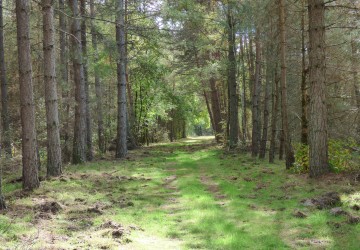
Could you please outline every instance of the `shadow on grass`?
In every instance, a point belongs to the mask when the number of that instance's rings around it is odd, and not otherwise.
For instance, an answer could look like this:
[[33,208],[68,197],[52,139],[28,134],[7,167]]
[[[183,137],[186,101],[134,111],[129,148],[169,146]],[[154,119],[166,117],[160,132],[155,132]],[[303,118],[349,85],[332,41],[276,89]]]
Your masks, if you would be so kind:
[[[300,205],[300,200],[330,191],[341,191],[349,188],[347,182],[341,182],[330,185],[310,181],[302,176],[289,174],[280,164],[268,164],[241,154],[225,153],[207,138],[191,138],[187,141],[146,147],[131,153],[129,160],[115,161],[104,161],[68,167],[63,177],[42,182],[41,188],[27,197],[10,199],[10,209],[8,214],[0,216],[0,243],[8,248],[27,245],[29,241],[34,242],[34,248],[57,247],[67,249],[80,248],[102,248],[117,249],[119,245],[133,249],[144,249],[149,244],[167,249],[185,248],[220,249],[256,249],[331,248],[356,249],[360,232],[359,225],[348,225],[344,216],[334,217],[327,210],[321,211]],[[101,226],[109,221],[137,229],[128,234],[126,238],[137,243],[132,245],[113,237],[110,229],[105,229]],[[59,213],[53,214],[46,218],[39,218],[36,206],[47,200],[59,202],[63,209]],[[344,200],[352,199],[344,205],[347,210],[360,195],[355,191],[341,193]],[[309,216],[302,219],[292,216],[296,208],[301,210]],[[19,186],[6,184],[5,189],[8,195],[13,193]],[[212,189],[203,182],[204,177],[217,187]]]

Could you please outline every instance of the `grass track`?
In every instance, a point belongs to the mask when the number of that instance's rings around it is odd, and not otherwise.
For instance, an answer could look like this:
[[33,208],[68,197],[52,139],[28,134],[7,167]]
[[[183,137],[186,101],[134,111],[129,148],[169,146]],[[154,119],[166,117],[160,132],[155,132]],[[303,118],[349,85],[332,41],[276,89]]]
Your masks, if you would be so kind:
[[[41,188],[30,194],[22,194],[19,183],[8,183],[16,174],[8,176],[4,186],[10,209],[0,216],[0,249],[359,249],[360,225],[349,225],[345,216],[334,217],[328,210],[318,210],[300,205],[302,199],[312,197],[330,191],[336,191],[342,194],[343,209],[359,217],[360,213],[349,209],[352,205],[360,203],[359,183],[351,183],[346,179],[333,176],[318,182],[301,175],[294,175],[285,171],[283,164],[272,164],[254,159],[244,154],[227,153],[213,144],[211,138],[192,138],[177,143],[156,145],[131,152],[129,159],[121,161],[101,161],[78,166],[69,166],[63,177],[42,182]],[[54,214],[41,212],[39,206],[47,201],[56,201],[62,206],[62,210]],[[293,213],[298,208],[309,216],[303,219],[294,217]],[[114,238],[113,233],[120,227],[125,234],[118,238]],[[103,226],[109,221],[118,226],[110,227]]]

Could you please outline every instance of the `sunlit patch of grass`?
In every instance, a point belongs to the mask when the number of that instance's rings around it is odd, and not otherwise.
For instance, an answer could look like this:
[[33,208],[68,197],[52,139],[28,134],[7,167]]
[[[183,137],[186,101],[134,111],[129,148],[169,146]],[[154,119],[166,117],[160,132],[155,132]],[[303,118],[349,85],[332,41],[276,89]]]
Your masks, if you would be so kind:
[[[127,249],[145,249],[149,246],[157,246],[162,249],[300,249],[318,248],[341,249],[357,249],[360,232],[360,225],[348,225],[346,216],[331,216],[328,210],[319,210],[302,206],[299,201],[325,192],[347,188],[346,183],[339,183],[335,185],[320,185],[303,177],[286,172],[281,164],[269,164],[265,161],[254,159],[243,153],[228,153],[210,144],[208,140],[192,138],[188,141],[150,146],[130,154],[131,160],[111,161],[103,161],[74,166],[67,166],[64,178],[56,178],[42,182],[41,187],[27,197],[11,200],[10,206],[17,206],[29,211],[18,214],[16,219],[11,219],[6,215],[0,215],[0,243],[8,248],[21,247],[24,242],[23,236],[32,239],[36,233],[39,225],[35,224],[36,211],[32,209],[42,200],[51,200],[59,202],[63,207],[63,211],[53,215],[51,220],[43,220],[41,226],[47,225],[34,244],[33,248],[96,249],[102,248],[118,249],[121,243],[111,237],[111,231],[101,228],[104,223],[111,221],[127,227],[134,226],[138,228],[126,236],[133,241]],[[360,194],[356,190],[341,194],[345,210],[355,213],[350,207],[358,203]],[[5,183],[5,194],[10,196],[16,190],[22,188],[20,183],[11,184]],[[308,218],[295,218],[293,213],[297,208],[307,214]],[[90,213],[86,210],[99,206],[101,213]],[[48,235],[55,235],[54,244],[49,243]],[[172,177],[172,181],[166,181],[166,177]]]
[[3,186],[3,190],[1,190],[5,193],[9,193],[12,192],[21,188],[22,186],[21,182],[17,182],[19,183],[5,183],[7,184]]

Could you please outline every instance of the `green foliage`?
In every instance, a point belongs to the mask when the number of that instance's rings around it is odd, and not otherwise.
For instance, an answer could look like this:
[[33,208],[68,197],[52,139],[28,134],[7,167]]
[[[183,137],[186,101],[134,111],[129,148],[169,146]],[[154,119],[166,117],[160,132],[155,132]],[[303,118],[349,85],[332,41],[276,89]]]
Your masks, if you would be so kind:
[[[347,172],[356,170],[360,169],[359,163],[360,157],[359,152],[355,152],[359,147],[354,140],[335,140],[331,139],[329,142],[329,165],[332,171],[337,173],[342,172]],[[294,171],[298,173],[307,173],[309,170],[309,146],[302,144],[295,144],[295,156]]]
[[356,162],[356,158],[359,158],[359,155],[356,156],[356,154],[352,152],[354,150],[351,150],[359,147],[354,140],[342,141],[344,140],[330,140],[329,143],[329,164],[331,168],[334,172],[351,171],[358,169],[359,170],[360,168],[358,159]]
[[305,173],[309,171],[309,146],[304,144],[296,144],[295,147],[295,159],[294,168],[293,170],[297,173]]

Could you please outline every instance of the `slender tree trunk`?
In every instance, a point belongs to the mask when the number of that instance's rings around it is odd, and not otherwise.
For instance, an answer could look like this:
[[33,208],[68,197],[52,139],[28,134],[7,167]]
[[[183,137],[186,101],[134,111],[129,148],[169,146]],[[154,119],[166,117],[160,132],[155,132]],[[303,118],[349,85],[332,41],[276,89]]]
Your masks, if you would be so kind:
[[261,137],[260,114],[260,106],[259,102],[261,86],[261,47],[259,39],[259,32],[257,29],[256,34],[255,42],[256,52],[256,60],[255,77],[255,81],[253,85],[252,98],[252,125],[253,123],[252,132],[252,156],[255,157],[258,155],[259,151],[259,144]]
[[186,120],[183,120],[182,123],[181,133],[182,131],[181,135],[182,140],[183,139],[187,138],[186,133]]
[[83,57],[83,65],[84,77],[85,87],[86,109],[86,152],[87,160],[90,161],[93,159],[92,135],[91,120],[90,104],[89,89],[88,70],[87,49],[87,38],[86,31],[87,29],[85,15],[86,17],[86,1],[84,0],[80,0],[80,13],[82,17],[81,22],[81,38]]
[[2,193],[2,169],[1,169],[2,167],[0,166],[0,211],[6,209],[6,204],[5,199]]
[[267,61],[266,68],[267,66],[266,73],[266,83],[265,87],[264,104],[263,125],[263,130],[259,153],[259,158],[263,159],[265,158],[266,150],[266,146],[268,137],[268,133],[269,113],[269,102],[270,88],[272,76],[273,68],[270,58],[271,58],[271,51],[267,51]]
[[[3,138],[3,142],[5,150],[5,155],[6,153],[7,157],[12,157],[10,137],[9,125],[8,102],[7,91],[7,87],[6,70],[4,56],[4,48],[3,25],[3,5],[2,0],[0,0],[0,75],[1,87],[2,109],[2,115],[3,135],[2,133]],[[5,199],[2,193],[2,166],[0,166],[0,211],[6,209]]]
[[[279,160],[283,160],[284,158],[284,146],[285,142],[283,129],[282,124],[282,120],[280,125],[281,127],[281,129],[279,135]],[[280,96],[278,97],[281,97],[281,93],[279,93]]]
[[0,0],[0,70],[1,92],[1,97],[2,111],[1,115],[2,119],[2,142],[5,153],[7,158],[11,158],[12,156],[11,142],[10,129],[10,118],[8,108],[8,93],[6,73],[6,69],[4,51],[4,41],[3,18],[3,5],[2,0]]
[[358,56],[357,54],[358,46],[356,41],[353,37],[351,41],[352,59],[352,67],[354,95],[354,102],[358,111],[358,115],[356,121],[355,119],[356,133],[357,137],[355,138],[358,143],[360,144],[360,119],[358,118],[360,113],[360,89],[359,85],[358,72],[357,73],[358,67]]
[[58,106],[55,60],[55,40],[54,17],[54,13],[53,0],[42,0],[43,18],[43,39],[44,61],[44,73],[45,95],[46,114],[47,126],[47,176],[58,176],[62,173],[61,150],[59,127]]
[[269,158],[269,163],[274,163],[275,154],[276,142],[277,122],[279,110],[279,80],[277,70],[277,64],[274,69],[275,71],[273,83],[272,88],[272,108],[271,129],[271,137],[270,141]]
[[212,112],[208,98],[208,96],[205,90],[203,90],[203,94],[206,104],[210,120],[212,127],[214,131],[216,137],[216,132],[214,120]]
[[17,30],[18,52],[19,73],[20,93],[21,112],[22,134],[22,152],[23,174],[23,189],[28,190],[32,190],[40,186],[38,175],[38,164],[37,145],[35,121],[35,108],[33,94],[32,71],[32,67],[30,45],[30,2],[26,0],[16,0],[16,10]]
[[[104,131],[103,110],[103,94],[99,72],[96,68],[94,72],[95,81],[95,85],[96,103],[97,111],[98,143],[99,152],[104,153],[106,152],[105,141]],[[94,51],[94,56],[96,63],[99,59],[97,41],[97,33],[95,25],[93,20],[96,16],[95,11],[94,0],[90,0],[90,14],[92,18],[91,23],[92,44]]]
[[309,58],[309,66],[310,72],[309,76],[310,88],[310,107],[309,140],[310,152],[309,157],[310,177],[318,177],[328,172],[329,172],[328,157],[328,142],[327,119],[326,94],[325,73],[325,5],[324,0],[308,0],[309,26],[309,39],[310,43]]
[[64,114],[62,119],[63,127],[61,134],[64,140],[63,148],[62,153],[62,158],[63,162],[70,162],[71,158],[70,139],[70,100],[69,102],[70,96],[70,88],[68,80],[68,68],[67,49],[66,28],[65,5],[64,0],[59,0],[59,27],[60,29],[59,34],[60,56],[60,78],[62,89],[63,87],[62,94],[62,104],[63,108],[62,109]]
[[241,57],[242,77],[242,87],[243,85],[242,92],[242,108],[243,112],[242,121],[242,131],[243,137],[242,136],[243,144],[244,145],[246,145],[247,137],[247,129],[246,131],[247,125],[247,115],[246,108],[247,110],[246,101],[247,103],[246,96],[246,77],[245,60],[244,41],[243,37],[241,37],[240,42],[240,51]]
[[75,89],[75,100],[76,104],[75,109],[75,123],[74,130],[73,153],[73,158],[72,160],[73,164],[77,164],[82,163],[86,161],[86,101],[85,86],[83,66],[82,46],[81,41],[81,31],[79,19],[79,9],[77,0],[68,0],[71,9],[73,14],[72,25],[71,34],[72,32],[71,41],[72,59],[74,75]]
[[[133,99],[131,84],[130,80],[130,71],[128,66],[128,62],[126,59],[125,64],[126,84],[128,100],[129,101],[128,105],[127,118],[126,117],[127,123],[127,129],[128,145],[133,149],[137,148],[138,144],[134,134],[135,120],[134,104]],[[128,18],[128,0],[124,0],[124,5],[125,19],[124,21],[125,25],[124,29],[125,37],[125,58],[128,58],[128,32],[127,28]]]
[[210,85],[211,97],[211,106],[213,118],[214,126],[216,141],[219,142],[221,141],[222,133],[223,135],[221,120],[222,122],[221,115],[221,114],[218,92],[216,85],[216,81],[214,77],[211,77],[209,80]]
[[287,103],[287,90],[286,73],[287,69],[286,62],[286,42],[285,19],[285,7],[284,0],[279,0],[279,18],[280,40],[280,50],[281,72],[281,76],[280,80],[281,86],[281,104],[282,108],[281,109],[283,129],[284,142],[286,169],[290,169],[295,161],[294,154],[291,143],[288,120]]
[[308,143],[308,97],[306,79],[307,72],[306,65],[306,58],[305,37],[305,11],[306,13],[305,6],[305,0],[302,0],[302,6],[301,27],[301,34],[302,40],[301,38],[302,54],[302,67],[301,88],[301,143],[307,145]]
[[247,50],[248,50],[248,63],[250,79],[249,84],[250,93],[251,97],[253,95],[252,90],[253,92],[253,86],[255,83],[255,62],[253,48],[254,48],[253,43],[253,39],[252,35],[249,35],[249,42]]
[[118,115],[117,119],[118,123],[117,130],[117,137],[116,158],[124,158],[127,154],[127,116],[126,83],[126,55],[125,32],[125,17],[124,0],[118,0],[117,13],[116,35],[118,55],[117,66],[118,92]]
[[238,142],[238,128],[239,124],[238,117],[238,99],[237,90],[236,75],[235,40],[235,22],[233,14],[233,4],[229,2],[228,7],[227,19],[228,23],[228,70],[227,68],[228,79],[229,107],[229,148],[232,149],[236,147]]

